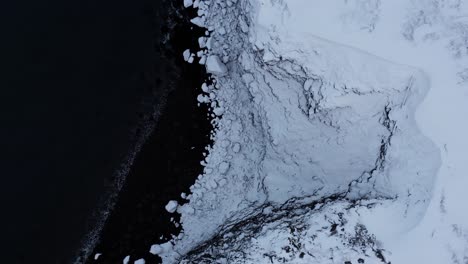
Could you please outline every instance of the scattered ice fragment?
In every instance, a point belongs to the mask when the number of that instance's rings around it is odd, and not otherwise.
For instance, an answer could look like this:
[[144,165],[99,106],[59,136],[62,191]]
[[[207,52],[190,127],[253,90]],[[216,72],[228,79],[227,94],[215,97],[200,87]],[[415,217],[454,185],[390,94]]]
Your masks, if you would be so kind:
[[172,243],[170,242],[165,242],[167,243],[159,244],[153,244],[151,247],[149,252],[154,255],[159,255],[163,253],[168,252],[172,250]]
[[192,54],[187,61],[189,63],[193,63],[194,59],[194,55]]
[[218,185],[220,186],[224,186],[227,182],[228,181],[224,178],[222,178],[222,179],[218,181]]
[[199,61],[199,64],[204,65],[206,62],[207,57],[206,56],[202,56]]
[[193,0],[184,0],[184,6],[185,8],[189,7],[193,5]]
[[232,149],[234,153],[238,153],[239,152],[241,147],[240,144],[241,143],[237,143],[238,142],[234,143],[234,144],[232,148]]
[[221,258],[217,260],[217,264],[227,264],[228,262],[226,258]]
[[240,16],[239,19],[239,24],[241,28],[241,30],[245,33],[247,33],[249,30],[249,28],[246,22],[243,17]]
[[127,255],[123,260],[123,264],[128,264],[130,260],[130,255]]
[[207,39],[206,37],[199,37],[198,40],[199,46],[200,48],[204,48],[206,47],[206,43]]
[[212,47],[212,41],[213,41],[211,37],[207,39],[205,44],[206,46],[206,48],[211,49]]
[[218,168],[219,168],[220,175],[221,174],[225,174],[228,170],[230,166],[228,162],[224,162],[220,163],[220,164]]
[[184,212],[191,215],[192,214],[195,212],[194,208],[190,206],[185,206],[184,208]]
[[183,55],[184,61],[188,61],[191,55],[191,53],[189,49],[186,49],[183,53]]
[[214,55],[212,55],[207,58],[206,65],[207,72],[216,75],[221,76],[225,75],[227,71],[227,67],[222,63],[218,56]]
[[103,254],[99,253],[96,253],[94,257],[94,260],[98,260],[98,258]]
[[184,237],[184,233],[182,232],[181,231],[177,237],[178,239],[182,239]]
[[265,207],[263,210],[263,213],[267,215],[272,213],[272,209],[274,209],[270,206],[267,206],[269,207]]
[[218,116],[221,116],[224,112],[224,108],[220,107],[216,107],[218,108],[213,109],[213,113]]
[[168,213],[173,213],[177,210],[178,204],[178,202],[174,200],[170,200],[172,201],[169,201],[167,205],[165,207],[166,211],[170,212]]
[[314,80],[312,79],[307,79],[304,84],[303,86],[304,90],[309,91],[312,85]]
[[201,94],[197,96],[197,101],[200,103],[205,103],[209,102],[209,98],[206,96]]
[[220,27],[219,29],[218,27],[218,32],[221,36],[222,35],[226,34],[226,31],[224,27]]
[[149,252],[154,255],[157,255],[163,252],[163,248],[158,244],[153,244],[155,245],[152,245]]
[[201,87],[202,91],[206,93],[210,92],[209,91],[208,85],[205,83],[203,83]]
[[210,188],[210,189],[214,189],[218,186],[216,182],[217,181],[212,180],[211,181],[210,180],[208,184]]
[[142,258],[137,260],[133,263],[136,264],[144,264],[147,262]]
[[203,16],[205,13],[205,11],[201,9],[198,9],[197,14],[199,17]]
[[221,141],[221,146],[225,148],[229,146],[230,145],[230,141],[226,139]]
[[191,22],[196,25],[200,27],[204,27],[204,20],[200,17],[196,17],[192,19],[191,18]]

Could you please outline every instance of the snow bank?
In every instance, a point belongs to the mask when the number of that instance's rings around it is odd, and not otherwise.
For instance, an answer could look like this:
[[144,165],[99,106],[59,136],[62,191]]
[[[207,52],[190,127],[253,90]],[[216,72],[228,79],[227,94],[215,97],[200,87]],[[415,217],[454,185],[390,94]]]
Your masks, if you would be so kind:
[[[468,161],[465,154],[468,144],[466,137],[468,127],[462,121],[468,113],[468,93],[465,75],[468,64],[468,53],[466,49],[468,41],[468,2],[456,0],[410,0],[382,1],[378,0],[326,1],[293,0],[272,5],[267,1],[261,1],[262,7],[258,13],[258,20],[265,26],[281,23],[282,26],[270,30],[287,29],[288,33],[312,34],[321,38],[350,47],[357,48],[399,64],[410,65],[425,73],[430,85],[430,90],[415,114],[416,122],[423,132],[442,150],[440,169],[429,197],[425,201],[428,205],[423,218],[414,229],[408,232],[391,234],[387,227],[374,220],[378,217],[385,219],[390,214],[395,215],[396,207],[405,208],[400,203],[394,203],[391,208],[376,208],[366,217],[367,227],[375,232],[389,250],[393,252],[392,263],[412,263],[416,262],[433,263],[463,263],[468,257],[468,226],[468,212],[462,202],[467,198],[461,187],[467,184]],[[271,15],[275,13],[282,18],[280,22]]]
[[[461,126],[460,122],[468,113],[466,79],[468,53],[463,48],[468,41],[466,7],[461,1],[423,0],[383,2],[379,0],[323,1],[297,0],[284,1],[254,0],[218,1],[199,1],[196,24],[206,27],[211,34],[201,42],[208,72],[213,73],[213,84],[204,84],[198,100],[211,106],[216,128],[212,135],[214,143],[203,163],[205,169],[191,189],[187,204],[179,207],[184,234],[169,242],[172,249],[160,253],[165,263],[189,262],[204,263],[251,263],[272,262],[317,263],[376,262],[415,263],[423,259],[428,263],[449,263],[448,257],[461,261],[468,256],[467,230],[468,215],[456,198],[466,196],[461,190],[466,182],[467,164],[463,150],[468,147],[464,135],[468,134],[468,126]],[[416,244],[423,244],[432,249],[430,253],[416,249]],[[441,160],[440,150],[448,143],[448,147]],[[437,242],[430,242],[430,236],[439,238]],[[290,241],[301,241],[299,247]]]

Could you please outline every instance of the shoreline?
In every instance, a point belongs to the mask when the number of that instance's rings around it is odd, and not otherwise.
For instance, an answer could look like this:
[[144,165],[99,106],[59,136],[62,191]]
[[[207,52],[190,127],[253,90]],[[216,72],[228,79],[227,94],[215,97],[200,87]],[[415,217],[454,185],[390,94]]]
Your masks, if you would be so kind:
[[[182,53],[187,48],[198,49],[197,35],[202,34],[204,30],[196,28],[190,21],[190,17],[195,16],[195,11],[183,8],[181,2],[179,7],[170,11],[169,18],[165,21],[172,21],[174,29],[168,29],[169,38],[167,42],[161,44],[162,61],[166,60],[170,65],[162,66],[171,68],[171,74],[175,78],[168,78],[168,94],[166,104],[159,117],[155,126],[137,154],[128,174],[114,206],[104,224],[101,234],[92,253],[87,256],[86,263],[112,263],[121,262],[125,256],[130,255],[130,261],[144,257],[147,263],[157,263],[159,258],[149,254],[149,249],[152,244],[168,241],[172,234],[176,234],[181,230],[171,223],[170,218],[174,217],[177,221],[178,215],[170,215],[165,211],[164,206],[169,200],[178,199],[181,204],[180,193],[187,192],[203,169],[200,163],[206,148],[211,142],[209,137],[212,127],[208,118],[207,106],[198,106],[197,97],[201,91],[200,86],[208,78],[204,66],[197,63],[189,64],[183,60]],[[96,253],[102,253],[97,262],[93,259]],[[142,224],[147,227],[141,229]]]

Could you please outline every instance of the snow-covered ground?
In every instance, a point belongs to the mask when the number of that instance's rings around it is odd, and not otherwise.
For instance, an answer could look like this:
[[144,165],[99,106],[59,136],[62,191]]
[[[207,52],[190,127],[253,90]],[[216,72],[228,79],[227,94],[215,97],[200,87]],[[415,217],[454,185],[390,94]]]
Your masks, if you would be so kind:
[[[464,189],[468,184],[468,159],[464,152],[468,147],[468,127],[464,119],[468,115],[468,3],[460,0],[249,0],[185,1],[185,6],[198,8],[199,17],[193,20],[194,24],[207,28],[207,35],[200,37],[199,63],[206,64],[208,73],[213,74],[213,83],[203,85],[198,101],[211,104],[213,121],[217,128],[213,132],[214,143],[203,163],[205,169],[191,189],[187,204],[177,207],[184,233],[157,248],[165,263],[435,263],[468,263],[468,194]],[[188,53],[183,57],[194,57]]]

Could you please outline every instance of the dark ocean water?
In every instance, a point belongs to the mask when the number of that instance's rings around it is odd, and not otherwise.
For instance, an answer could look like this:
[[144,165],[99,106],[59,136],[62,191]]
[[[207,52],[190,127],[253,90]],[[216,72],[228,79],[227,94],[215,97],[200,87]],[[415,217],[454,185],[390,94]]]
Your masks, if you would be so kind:
[[[126,252],[141,254],[151,239],[159,237],[158,232],[168,233],[170,229],[160,206],[169,197],[187,188],[200,170],[197,159],[201,159],[202,148],[208,141],[209,124],[206,120],[206,113],[195,105],[196,88],[204,77],[201,67],[187,68],[180,59],[169,59],[180,54],[186,40],[191,42],[187,29],[170,27],[168,17],[169,1],[129,0],[95,0],[45,1],[22,0],[16,1],[5,1],[0,4],[0,178],[0,255],[1,263],[70,263],[83,245],[84,236],[95,227],[91,217],[113,189],[116,172],[134,151],[136,142],[156,123],[155,129],[135,161],[129,177],[117,202],[116,210],[111,214],[97,249],[103,251],[110,264]],[[184,22],[180,15],[172,13],[175,22]],[[169,33],[174,37],[171,43],[163,41]]]
[[[185,49],[190,48],[195,51],[198,47],[198,38],[204,31],[192,25],[189,20],[196,15],[193,9],[182,9],[182,3],[169,0],[160,2],[168,9],[156,13],[163,22],[162,32],[165,37],[158,50],[163,62],[168,83],[164,85],[169,91],[164,109],[160,113],[155,128],[142,146],[135,160],[117,200],[114,209],[109,216],[93,251],[85,263],[121,263],[125,256],[130,255],[130,263],[140,258],[144,258],[147,264],[160,263],[160,259],[150,254],[149,249],[152,244],[164,242],[170,239],[172,234],[178,234],[179,229],[170,222],[171,217],[178,220],[178,214],[170,214],[163,208],[169,200],[179,200],[179,204],[185,202],[179,197],[182,192],[188,192],[190,187],[202,171],[201,161],[207,145],[211,143],[209,135],[212,128],[207,115],[208,111],[205,106],[199,106],[196,97],[201,91],[201,84],[208,79],[205,68],[197,63],[189,64],[184,61],[181,55]],[[97,261],[93,260],[96,253],[102,254]]]

